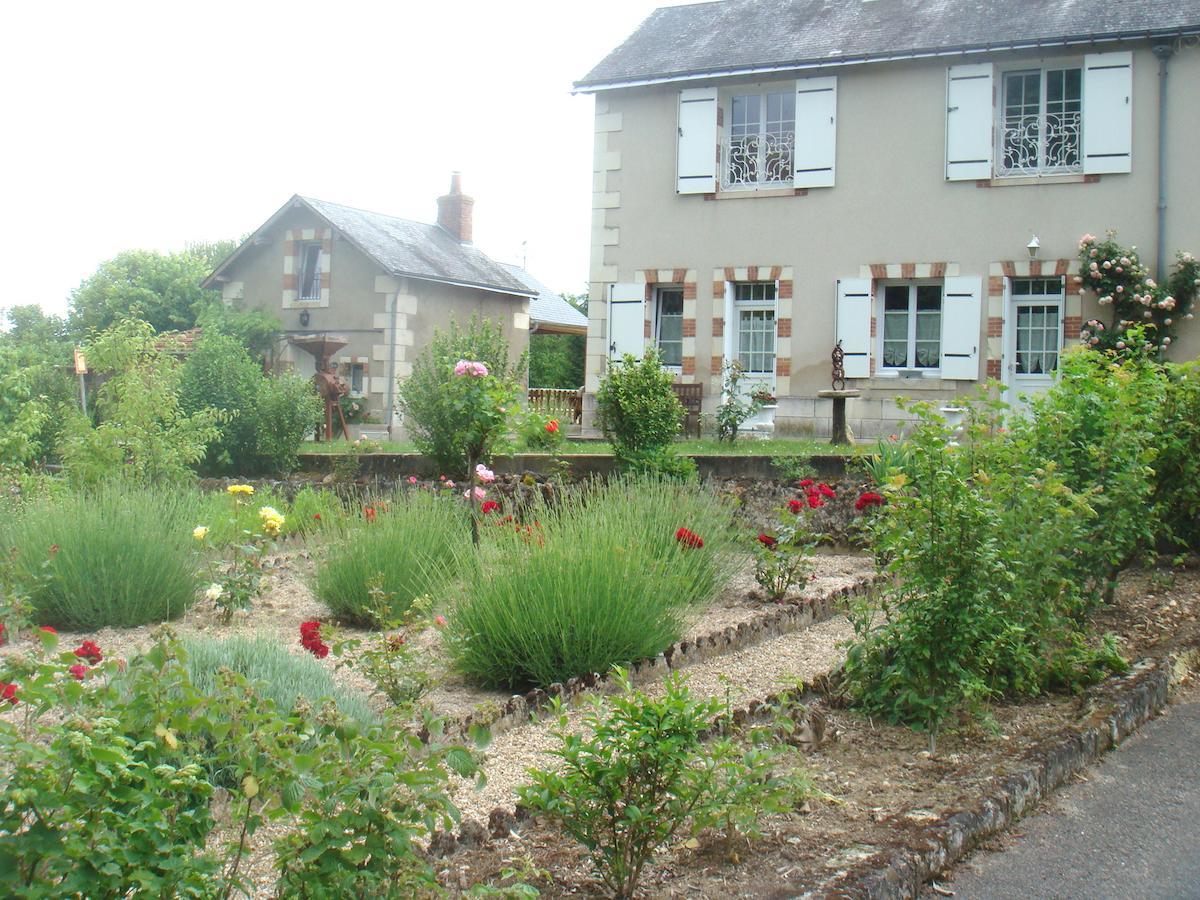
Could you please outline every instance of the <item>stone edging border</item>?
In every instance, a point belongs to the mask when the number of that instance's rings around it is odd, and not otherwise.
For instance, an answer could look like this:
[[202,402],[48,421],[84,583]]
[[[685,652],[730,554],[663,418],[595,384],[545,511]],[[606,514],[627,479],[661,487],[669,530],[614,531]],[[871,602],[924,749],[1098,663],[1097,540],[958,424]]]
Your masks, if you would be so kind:
[[[680,670],[704,660],[716,658],[774,638],[793,633],[832,618],[853,598],[870,592],[887,577],[874,574],[858,579],[848,586],[796,603],[778,605],[741,623],[672,644],[656,657],[639,660],[627,666],[630,683],[637,685],[656,680],[667,672]],[[446,736],[462,738],[472,726],[487,727],[494,736],[510,729],[549,707],[556,698],[566,701],[590,691],[604,691],[610,686],[611,674],[592,673],[521,694],[514,694],[499,708],[467,713],[446,724]]]
[[886,900],[916,897],[924,885],[987,838],[1001,832],[1067,781],[1166,707],[1173,666],[1171,660],[1144,660],[1133,666],[1130,672],[1096,686],[1093,695],[1108,696],[1113,709],[1079,733],[1058,734],[1037,744],[1023,755],[1033,763],[1022,771],[999,779],[996,789],[971,806],[923,829],[920,849],[889,850],[884,859],[872,863],[870,857],[805,897],[830,896]]

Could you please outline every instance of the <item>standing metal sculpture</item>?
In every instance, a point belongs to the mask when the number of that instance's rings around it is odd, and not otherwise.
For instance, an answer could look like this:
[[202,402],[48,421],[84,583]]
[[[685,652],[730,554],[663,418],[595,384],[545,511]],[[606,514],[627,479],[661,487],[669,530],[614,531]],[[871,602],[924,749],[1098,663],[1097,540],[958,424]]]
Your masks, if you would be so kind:
[[843,349],[841,340],[839,340],[832,351],[832,388],[836,391],[840,391],[845,390],[845,382],[844,361],[845,353]]

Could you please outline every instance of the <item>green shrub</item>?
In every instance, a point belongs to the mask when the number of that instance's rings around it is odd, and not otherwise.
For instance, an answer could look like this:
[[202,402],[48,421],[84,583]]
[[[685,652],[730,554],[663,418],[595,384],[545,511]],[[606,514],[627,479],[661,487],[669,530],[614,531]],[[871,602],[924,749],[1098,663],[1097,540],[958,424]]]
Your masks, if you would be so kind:
[[337,686],[328,668],[313,657],[291,652],[276,637],[235,635],[221,638],[185,637],[182,641],[190,681],[198,691],[213,692],[217,682],[217,673],[225,667],[244,676],[262,697],[273,702],[282,714],[294,709],[297,700],[303,698],[315,709],[319,709],[326,698],[334,700],[342,714],[363,723],[372,722],[374,717],[363,694]]
[[518,421],[517,434],[521,449],[534,452],[556,453],[560,450],[565,439],[564,430],[565,410],[560,414],[546,413],[536,409],[530,409],[523,412]]
[[229,472],[250,472],[256,456],[256,406],[263,377],[261,367],[255,363],[237,339],[218,333],[206,333],[182,366],[180,380],[180,406],[185,413],[192,414],[210,408],[224,412],[225,419],[220,426],[220,437],[209,444],[205,457],[198,466],[203,474],[219,474]]
[[997,415],[986,407],[972,407],[960,446],[949,443],[952,432],[929,404],[912,404],[921,421],[906,440],[904,473],[883,487],[888,502],[868,521],[879,566],[890,576],[878,612],[865,604],[853,618],[859,640],[849,650],[845,669],[850,696],[868,713],[928,730],[932,742],[946,717],[1008,694],[1033,695],[1058,684],[1082,685],[1107,668],[1112,654],[1087,642],[1081,621],[1088,605],[1086,583],[1096,564],[1086,541],[1095,521],[1088,495],[1070,490],[1053,462],[1038,460],[1034,428],[1014,421],[1011,435],[999,431]]
[[464,328],[452,319],[447,332],[437,331],[414,363],[411,375],[400,382],[398,400],[407,433],[420,452],[436,463],[441,471],[459,481],[467,476],[469,457],[468,449],[484,438],[482,450],[475,455],[476,461],[486,461],[490,456],[494,435],[478,435],[475,420],[465,420],[461,399],[450,388],[454,381],[453,368],[459,360],[479,361],[485,364],[498,389],[515,397],[527,368],[527,355],[523,355],[514,363],[500,323],[475,317]]
[[254,411],[255,443],[254,472],[277,474],[287,473],[297,468],[299,447],[323,414],[323,403],[310,380],[291,373],[261,379]]
[[547,815],[587,849],[599,877],[616,898],[634,897],[644,866],[658,850],[682,832],[692,834],[724,822],[745,833],[756,834],[757,819],[764,814],[789,809],[802,797],[798,780],[781,771],[782,754],[777,745],[743,747],[730,738],[704,742],[705,733],[728,709],[719,699],[694,699],[678,675],[667,680],[662,697],[650,697],[632,690],[621,672],[622,694],[596,703],[584,719],[589,733],[583,736],[568,728],[564,714],[555,733],[559,746],[551,752],[563,762],[558,771],[531,770],[532,784],[518,790],[523,804]]
[[[665,482],[617,480],[604,487],[594,483],[587,491],[567,497],[554,509],[535,505],[525,526],[496,520],[484,530],[496,539],[480,564],[469,568],[465,594],[450,615],[450,648],[458,667],[471,678],[486,685],[511,688],[560,682],[571,676],[607,671],[611,665],[656,655],[682,635],[690,614],[716,596],[729,570],[736,531],[730,508],[708,489]],[[682,528],[702,538],[703,546],[691,546],[676,537]]]
[[1200,549],[1200,363],[1195,361],[1167,367],[1168,381],[1164,401],[1160,411],[1157,438],[1158,456],[1154,463],[1154,503],[1157,518],[1162,524],[1165,538],[1178,548]]
[[457,546],[468,540],[468,525],[464,509],[454,500],[419,493],[396,496],[390,504],[371,504],[372,521],[365,518],[330,530],[331,541],[327,556],[319,563],[314,590],[339,621],[367,626],[376,624],[379,595],[385,604],[384,619],[399,619],[416,598],[432,592],[453,576]]
[[612,362],[596,393],[597,421],[618,455],[632,451],[652,451],[669,445],[681,431],[684,411],[672,388],[672,375],[662,367],[656,350],[649,348],[640,362],[627,353],[621,362]]
[[29,591],[38,623],[66,629],[88,630],[109,626],[130,627],[177,618],[196,600],[198,556],[192,533],[197,503],[193,493],[143,489],[113,484],[88,491],[72,492],[24,504],[0,525],[0,546],[17,548],[16,570]]

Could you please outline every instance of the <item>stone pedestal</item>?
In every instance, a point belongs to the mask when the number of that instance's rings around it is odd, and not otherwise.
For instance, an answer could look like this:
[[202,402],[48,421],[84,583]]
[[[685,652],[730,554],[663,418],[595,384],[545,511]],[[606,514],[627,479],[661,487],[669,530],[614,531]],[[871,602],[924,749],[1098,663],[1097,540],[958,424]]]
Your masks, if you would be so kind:
[[831,444],[850,444],[846,423],[846,399],[861,397],[861,390],[852,389],[850,390],[826,390],[818,391],[817,396],[822,399],[831,399],[833,404],[832,417],[832,433]]

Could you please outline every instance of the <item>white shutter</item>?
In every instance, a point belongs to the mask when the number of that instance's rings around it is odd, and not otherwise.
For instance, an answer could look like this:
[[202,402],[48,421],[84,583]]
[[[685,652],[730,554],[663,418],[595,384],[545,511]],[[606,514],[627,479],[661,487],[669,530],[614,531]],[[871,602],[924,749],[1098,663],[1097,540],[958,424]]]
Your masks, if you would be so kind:
[[1111,52],[1085,55],[1083,78],[1083,136],[1084,172],[1090,174],[1113,173],[1126,173],[1131,171],[1132,122],[1131,113],[1132,78],[1132,52]]
[[717,118],[718,100],[716,88],[681,89],[679,98],[677,174],[677,192],[683,194],[716,192],[717,172]]
[[977,276],[945,277],[942,312],[941,358],[941,377],[945,379],[962,380],[979,380],[979,350],[982,325],[981,316],[982,278]]
[[645,347],[644,326],[644,308],[645,286],[641,284],[629,283],[618,283],[610,285],[609,298],[609,358],[619,360],[628,353],[641,360]]
[[836,341],[840,342],[845,355],[844,369],[846,378],[866,378],[870,377],[871,280],[866,278],[848,278],[837,281]]
[[796,82],[794,171],[794,188],[830,187],[834,185],[836,146],[836,114],[837,76],[800,79]]
[[724,354],[727,361],[738,359],[738,329],[740,324],[737,318],[734,299],[735,295],[734,283],[730,281],[724,281],[724,314],[725,318],[724,331]]
[[949,66],[947,87],[946,150],[946,180],[967,180],[988,179],[992,178],[993,142],[993,67],[990,63]]

